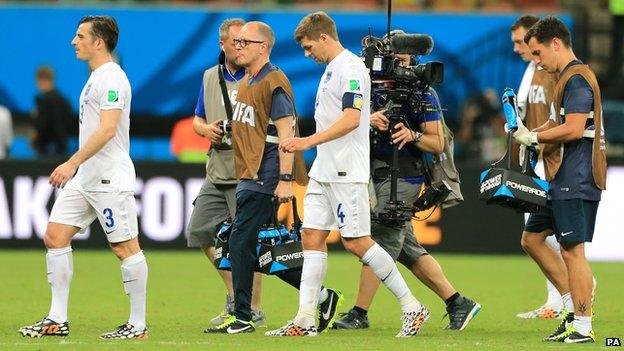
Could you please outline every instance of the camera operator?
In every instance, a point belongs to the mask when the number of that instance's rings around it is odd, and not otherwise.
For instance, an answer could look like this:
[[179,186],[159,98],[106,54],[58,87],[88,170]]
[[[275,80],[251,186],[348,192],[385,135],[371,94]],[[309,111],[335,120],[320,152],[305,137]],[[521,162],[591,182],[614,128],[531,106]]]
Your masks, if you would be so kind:
[[[436,93],[432,88],[418,86],[409,90],[414,93],[413,100],[420,101],[423,108],[416,110],[404,104],[401,108],[401,121],[395,121],[394,127],[383,109],[371,115],[371,125],[379,134],[377,141],[371,147],[372,164],[371,171],[378,205],[372,211],[377,215],[383,211],[390,199],[391,189],[390,171],[393,147],[399,147],[399,176],[397,188],[397,199],[411,205],[418,197],[420,187],[424,180],[422,165],[422,152],[439,154],[443,152],[444,144],[440,107]],[[371,237],[390,254],[395,261],[399,261],[445,302],[450,321],[447,329],[462,330],[480,309],[480,305],[468,298],[461,296],[446,278],[439,263],[416,241],[410,219],[398,226],[390,226],[372,222]],[[363,265],[361,272],[358,296],[354,307],[346,313],[342,313],[334,326],[339,329],[360,329],[369,327],[367,313],[380,282],[369,266]],[[400,65],[406,67],[410,65],[412,55],[404,54],[396,54]]]

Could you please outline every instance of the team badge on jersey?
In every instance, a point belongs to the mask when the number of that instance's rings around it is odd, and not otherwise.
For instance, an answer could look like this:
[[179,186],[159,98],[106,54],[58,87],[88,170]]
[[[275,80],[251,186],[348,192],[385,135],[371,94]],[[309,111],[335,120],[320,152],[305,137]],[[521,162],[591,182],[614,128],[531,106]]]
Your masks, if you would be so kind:
[[108,96],[107,101],[110,102],[118,102],[119,100],[119,96],[118,91],[114,90],[108,90]]
[[332,71],[328,71],[326,74],[324,82],[325,85],[331,78],[332,76]]

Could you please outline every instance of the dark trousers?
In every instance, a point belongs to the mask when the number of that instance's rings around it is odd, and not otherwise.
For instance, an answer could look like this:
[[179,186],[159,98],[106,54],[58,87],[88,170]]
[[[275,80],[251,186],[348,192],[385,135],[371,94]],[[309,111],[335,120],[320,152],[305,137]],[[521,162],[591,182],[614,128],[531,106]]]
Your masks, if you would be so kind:
[[[261,193],[245,190],[237,192],[236,199],[236,215],[233,222],[232,231],[229,241],[229,248],[232,271],[235,307],[234,314],[238,320],[251,321],[251,298],[253,282],[253,276],[257,258],[256,248],[258,231],[264,225],[270,225],[275,222],[275,207],[273,196]],[[298,289],[300,285],[301,275],[301,269],[277,274],[278,277],[290,285]]]

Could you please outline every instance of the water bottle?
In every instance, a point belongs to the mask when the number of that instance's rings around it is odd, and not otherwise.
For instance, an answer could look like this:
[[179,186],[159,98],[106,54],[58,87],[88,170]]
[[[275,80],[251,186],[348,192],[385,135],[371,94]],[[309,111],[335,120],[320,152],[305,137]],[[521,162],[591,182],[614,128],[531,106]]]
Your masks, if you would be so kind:
[[505,88],[502,98],[503,109],[505,116],[507,124],[508,130],[513,131],[518,130],[517,121],[518,114],[517,111],[516,100],[516,96],[512,88]]

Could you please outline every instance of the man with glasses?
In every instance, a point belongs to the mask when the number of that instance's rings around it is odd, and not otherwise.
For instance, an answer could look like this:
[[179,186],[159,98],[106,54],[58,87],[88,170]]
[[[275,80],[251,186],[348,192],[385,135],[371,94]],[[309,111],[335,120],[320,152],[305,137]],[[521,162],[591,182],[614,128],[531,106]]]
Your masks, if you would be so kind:
[[[217,327],[206,330],[206,332],[231,334],[253,332],[255,328],[252,318],[250,303],[252,288],[253,273],[257,258],[256,254],[257,234],[261,226],[275,223],[275,197],[280,202],[287,202],[293,197],[292,180],[302,184],[307,183],[306,169],[301,153],[294,154],[277,150],[279,142],[295,135],[296,122],[293,92],[289,80],[281,70],[269,62],[269,56],[275,41],[273,32],[269,26],[261,22],[249,22],[243,26],[234,42],[236,50],[236,64],[246,69],[247,75],[243,78],[234,104],[232,129],[236,176],[239,181],[236,191],[236,211],[229,243],[234,293],[234,315]],[[339,298],[338,293],[330,289],[321,289],[320,306],[331,313],[318,313],[327,317],[323,322],[326,328],[334,315]],[[279,278],[298,289],[301,281],[301,269],[278,274]]]
[[[223,141],[224,132],[220,127],[220,123],[227,118],[223,95],[220,85],[220,69],[225,84],[228,97],[235,97],[245,72],[244,68],[235,64],[236,54],[234,40],[245,21],[239,18],[230,18],[223,21],[219,28],[219,42],[221,50],[218,64],[208,69],[204,73],[195,112],[193,123],[196,134],[211,140],[212,144],[206,166],[206,177],[195,201],[188,228],[188,247],[200,247],[214,265],[215,235],[224,221],[235,216],[236,204],[236,180],[232,147]],[[209,321],[213,326],[220,325],[233,313],[234,301],[231,272],[217,269],[227,291],[224,311]],[[256,273],[254,277],[254,292],[251,303],[254,323],[258,326],[265,325],[266,320],[260,306],[261,288],[261,273]]]

